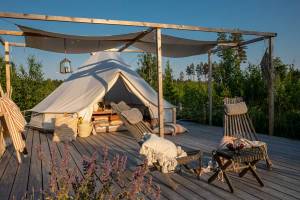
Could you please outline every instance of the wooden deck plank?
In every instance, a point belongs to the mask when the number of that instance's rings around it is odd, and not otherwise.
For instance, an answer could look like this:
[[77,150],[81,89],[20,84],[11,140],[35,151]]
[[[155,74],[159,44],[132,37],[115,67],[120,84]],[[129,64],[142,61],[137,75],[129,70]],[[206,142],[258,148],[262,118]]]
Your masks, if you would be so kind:
[[[236,192],[232,194],[228,192],[227,185],[217,181],[210,185],[206,181],[210,174],[203,174],[199,181],[192,175],[185,173],[171,175],[180,186],[177,191],[173,191],[168,187],[161,183],[163,180],[158,173],[152,173],[155,182],[160,183],[162,190],[162,199],[231,199],[235,200],[240,199],[299,199],[300,195],[300,141],[264,135],[259,135],[262,140],[268,143],[270,157],[274,163],[274,167],[272,171],[266,170],[265,164],[261,161],[257,166],[257,170],[266,186],[260,187],[252,176],[248,175],[241,179],[234,174],[230,174],[232,181],[236,188]],[[53,146],[57,152],[60,160],[63,152],[63,143],[55,144],[51,141],[52,135],[28,131],[26,142],[29,154],[27,158],[23,159],[23,163],[18,165],[12,145],[8,148],[0,159],[0,199],[8,199],[14,196],[18,199],[29,189],[33,186],[45,189],[48,187],[49,181],[50,162],[53,162],[49,146]],[[86,138],[79,138],[75,141],[71,143],[70,149],[71,159],[71,165],[77,168],[82,176],[82,167],[81,162],[83,154],[89,157],[96,151],[101,154],[102,148],[106,143],[110,150],[109,156],[112,157],[115,153],[126,154],[128,157],[128,165],[131,172],[133,171],[137,163],[141,161],[138,155],[139,146],[130,136],[123,132],[97,135]],[[222,136],[222,128],[217,127],[213,127],[187,122],[182,122],[191,132],[173,137],[167,136],[165,137],[182,146],[199,149],[208,152],[208,156],[211,151],[217,147],[218,143]],[[36,145],[40,145],[44,156],[44,160],[40,161],[37,154]],[[103,159],[98,156],[96,161],[99,162]]]
[[[84,141],[88,142],[85,144],[92,146],[94,150],[94,151],[99,153],[99,155],[104,155],[103,154],[102,149],[104,146],[103,144],[100,144],[96,142],[94,136],[87,138],[84,139]],[[130,177],[128,176],[123,177],[125,178],[125,185],[127,185],[129,183],[130,179]],[[113,159],[114,156],[116,156],[111,153],[113,152],[109,152],[108,157],[110,158],[108,159]],[[118,183],[114,183],[119,186],[118,189],[120,191],[121,191],[121,187],[123,187]],[[146,198],[146,199],[150,199],[147,195]],[[101,159],[102,161],[101,156],[100,157],[100,161]],[[129,174],[132,175],[132,173]]]
[[52,159],[51,157],[50,148],[46,134],[40,134],[41,147],[42,155],[42,162],[41,160],[42,168],[42,185],[43,191],[48,191],[49,189],[50,176],[51,168],[51,163]]
[[10,198],[11,199],[16,198],[14,199],[19,199],[23,197],[26,193],[27,192],[28,176],[30,168],[31,159],[31,155],[33,138],[33,132],[32,130],[28,130],[26,138],[26,146],[28,151],[28,155],[26,158],[22,159],[22,163],[17,172],[15,182],[13,186]]
[[[237,190],[234,195],[231,195],[231,199],[234,196],[238,197],[236,198],[247,199],[254,199],[253,196],[242,190]],[[181,184],[182,187],[186,187],[185,186],[184,182],[180,181],[174,177],[180,177],[179,175],[174,174],[173,176],[175,179],[176,182],[180,184]],[[126,140],[126,143],[133,145],[135,145],[136,144],[133,139],[128,139],[130,140]],[[202,190],[206,191],[208,190],[198,187],[197,191],[201,191],[203,192],[200,194],[206,193]],[[196,180],[195,176],[191,176],[188,180],[185,180],[185,182],[189,181],[193,179]],[[213,199],[217,199],[219,197],[212,192],[213,196],[214,195]],[[121,137],[121,134],[118,134],[114,139],[114,140],[118,140],[118,138],[116,137]],[[125,140],[119,140],[124,143],[122,144],[125,145]],[[201,177],[201,181],[206,181],[208,180],[203,180]],[[134,150],[137,152],[138,152],[138,149]],[[209,196],[206,196],[202,198],[206,198]],[[129,148],[133,148],[135,147],[131,147]],[[137,145],[136,148],[138,148]],[[110,137],[112,137],[111,135]],[[188,185],[187,187],[189,187]],[[213,188],[212,186],[211,188]],[[209,198],[211,198],[210,196]],[[222,188],[222,185],[221,186]],[[224,188],[224,185],[223,186]]]
[[37,130],[33,130],[33,138],[31,155],[31,159],[28,184],[27,190],[32,192],[33,191],[37,194],[39,194],[42,189],[42,178],[41,161],[38,154],[38,149],[40,146],[40,139],[39,134],[40,134]]
[[[91,145],[86,142],[84,138],[80,138],[76,141],[74,141],[72,142],[76,149],[79,150],[80,153],[83,153],[82,156],[87,156],[88,158],[92,156],[96,152],[97,164],[100,164],[102,160],[100,155],[98,154],[97,150],[92,147]],[[120,185],[116,184],[114,188],[114,193],[121,191]],[[101,182],[100,178],[98,174],[96,174],[97,179]],[[99,152],[101,148],[99,148],[98,150]],[[95,187],[99,187],[101,186],[97,186]]]
[[9,152],[7,153],[12,154],[8,156],[9,160],[2,177],[0,183],[0,199],[9,199],[11,192],[16,176],[19,166],[18,161],[17,161],[14,149],[11,149],[7,151]]
[[[99,143],[103,145],[108,145],[110,153],[111,154],[119,153],[120,154],[124,154],[124,152],[127,156],[127,165],[130,171],[132,172],[134,171],[137,164],[141,163],[139,160],[133,157],[129,154],[128,155],[127,150],[123,149],[121,149],[110,141],[105,138],[105,135],[101,135],[101,137],[96,137],[95,140]],[[161,191],[162,189],[162,194],[161,196],[168,199],[185,199],[184,197],[179,195],[176,193],[172,192],[172,190],[166,186],[164,185],[160,185]],[[153,175],[153,180],[156,184],[160,182],[161,181],[158,173],[151,173],[152,177]]]

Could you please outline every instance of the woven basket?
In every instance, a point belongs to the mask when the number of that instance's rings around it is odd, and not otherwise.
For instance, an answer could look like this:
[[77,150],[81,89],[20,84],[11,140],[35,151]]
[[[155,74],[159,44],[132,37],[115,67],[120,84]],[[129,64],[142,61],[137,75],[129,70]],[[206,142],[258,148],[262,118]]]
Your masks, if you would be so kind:
[[82,123],[78,125],[78,136],[81,137],[86,137],[90,136],[90,135],[92,131],[92,123],[88,122],[82,122]]

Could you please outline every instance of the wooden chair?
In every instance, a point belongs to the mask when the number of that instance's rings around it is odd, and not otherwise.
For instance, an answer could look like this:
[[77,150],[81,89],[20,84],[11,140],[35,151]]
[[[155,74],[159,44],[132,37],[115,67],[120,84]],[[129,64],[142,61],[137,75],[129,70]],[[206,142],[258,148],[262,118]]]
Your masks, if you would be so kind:
[[[263,143],[263,145],[244,148],[238,151],[234,151],[227,149],[219,149],[213,152],[213,159],[218,163],[218,167],[213,175],[208,179],[208,183],[213,182],[220,174],[224,177],[226,182],[229,187],[231,192],[235,192],[233,186],[229,178],[226,173],[230,171],[231,172],[239,172],[239,176],[243,177],[249,170],[261,186],[265,186],[257,173],[255,165],[261,160],[266,160],[267,166],[270,170],[272,164],[268,156],[267,151],[267,145]],[[224,136],[229,136],[242,139],[246,139],[252,141],[258,141],[258,139],[253,125],[247,112],[240,114],[230,114],[230,115],[225,112],[224,119]],[[243,99],[239,97],[235,98],[224,98],[224,105],[229,104],[234,104],[238,103],[243,102]]]
[[[237,115],[228,115],[225,111],[224,113],[224,136],[230,136],[238,138],[243,138],[252,141],[259,141],[255,129],[248,113]],[[233,98],[225,98],[224,101],[224,105],[229,104],[234,104],[238,103],[243,102],[243,98],[241,97],[237,97]],[[267,168],[270,169],[272,168],[272,163],[268,155],[267,149],[267,145],[265,143],[264,148],[264,159],[266,162]]]
[[[153,132],[149,125],[147,124],[143,121],[141,121],[136,124],[132,124],[121,114],[123,110],[130,109],[129,105],[124,106],[124,102],[122,107],[118,106],[119,105],[115,103],[111,103],[111,106],[113,109],[119,116],[124,123],[124,124],[127,128],[130,134],[136,139],[137,143],[141,146],[143,142],[143,139],[144,133],[149,133],[153,134]],[[199,179],[201,171],[202,161],[202,152],[199,150],[188,150],[190,151],[186,151],[187,155],[188,156],[178,158],[176,159],[179,167],[180,172],[183,168],[194,174],[196,174],[197,178]],[[150,171],[160,171],[165,180],[170,187],[175,191],[178,185],[171,179],[170,173],[166,174],[161,172],[161,168],[159,165],[155,164],[152,168],[149,168]],[[194,161],[198,162],[198,166],[195,168],[190,167],[189,164]]]

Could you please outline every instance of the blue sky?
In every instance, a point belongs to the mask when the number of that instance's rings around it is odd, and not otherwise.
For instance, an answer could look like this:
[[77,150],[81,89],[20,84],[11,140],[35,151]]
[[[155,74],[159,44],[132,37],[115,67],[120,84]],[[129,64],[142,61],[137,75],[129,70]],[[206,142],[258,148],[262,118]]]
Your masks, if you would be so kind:
[[[292,63],[299,67],[300,63],[300,39],[299,35],[300,31],[300,0],[245,0],[241,1],[237,0],[202,0],[170,1],[154,0],[150,1],[134,0],[91,0],[81,1],[75,0],[71,1],[63,0],[0,0],[1,4],[0,11],[56,15],[86,17],[127,20],[143,21],[205,26],[210,27],[235,28],[262,31],[277,32],[278,36],[275,40],[275,55],[281,57],[285,63]],[[133,27],[98,25],[76,24],[65,23],[30,21],[9,19],[10,22],[31,26],[51,31],[73,34],[86,35],[106,35],[131,32],[142,29]],[[63,78],[65,77],[57,73],[59,61],[64,57],[64,55],[26,48],[12,48],[12,60],[18,64],[25,64],[27,55],[35,55],[43,64],[46,77],[57,78]],[[186,31],[163,30],[163,33],[194,39],[205,40],[212,40],[216,39],[216,34],[210,33],[202,33]],[[202,55],[179,59],[169,59],[176,74],[184,70],[185,66],[192,62],[196,63],[207,60],[207,55]],[[259,63],[267,43],[261,42],[249,46],[247,50],[248,56],[248,61],[255,64]],[[74,68],[79,67],[89,55],[70,55],[68,56],[72,61]],[[132,54],[124,53],[124,58],[135,69],[137,66],[137,59],[136,54]],[[10,23],[0,20],[0,29],[16,30],[16,27]],[[6,37],[9,41],[23,41],[20,37]],[[1,46],[1,53],[3,56],[3,49]]]

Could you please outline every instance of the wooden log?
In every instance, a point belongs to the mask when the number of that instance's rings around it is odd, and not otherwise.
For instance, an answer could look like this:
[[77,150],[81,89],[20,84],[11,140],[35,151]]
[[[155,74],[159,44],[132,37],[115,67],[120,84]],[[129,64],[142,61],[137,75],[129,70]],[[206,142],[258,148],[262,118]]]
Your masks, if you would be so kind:
[[6,87],[7,95],[10,96],[11,85],[10,74],[10,55],[9,42],[5,42],[4,47],[5,45],[5,61],[6,77]]
[[5,45],[5,41],[0,35],[0,43],[4,46]]
[[137,41],[141,39],[149,33],[153,31],[153,28],[150,28],[146,30],[141,33],[131,41],[127,43],[122,47],[118,50],[118,52],[122,52],[123,51],[133,44]]
[[269,129],[269,135],[273,135],[274,131],[274,82],[275,76],[274,72],[273,59],[273,39],[271,36],[269,39],[269,66],[268,70],[270,75],[270,79],[268,85],[268,111],[269,121],[268,119],[269,125],[268,123]]
[[157,58],[157,62],[158,88],[158,109],[159,125],[159,129],[160,137],[164,137],[164,114],[163,95],[163,88],[162,69],[162,61],[161,42],[161,30],[162,29],[158,28],[156,30],[156,48]]
[[10,42],[9,41],[9,46],[20,47],[26,47],[26,44],[24,43]]
[[7,12],[0,12],[0,17],[4,18],[23,19],[31,20],[52,21],[66,22],[81,23],[98,24],[117,25],[130,26],[149,27],[156,28],[175,29],[182,30],[201,31],[206,32],[229,33],[233,33],[247,35],[271,36],[276,36],[276,33],[268,32],[263,32],[243,30],[235,29],[213,28],[204,27],[198,26],[185,25],[169,24],[159,23],[143,22],[135,21],[113,20],[105,19],[83,18],[76,17],[60,16],[53,16],[47,15],[29,14],[17,13]]
[[266,39],[266,37],[264,36],[260,37],[258,37],[253,39],[241,42],[234,45],[232,44],[233,45],[228,45],[221,43],[223,45],[219,45],[219,47],[211,51],[212,54],[213,52],[213,54],[223,50],[228,49],[244,46],[246,46],[246,45],[261,41]]
[[211,57],[211,53],[209,50],[208,55],[208,63],[209,67],[208,78],[208,98],[209,104],[208,102],[209,106],[209,125],[212,125],[212,66]]

